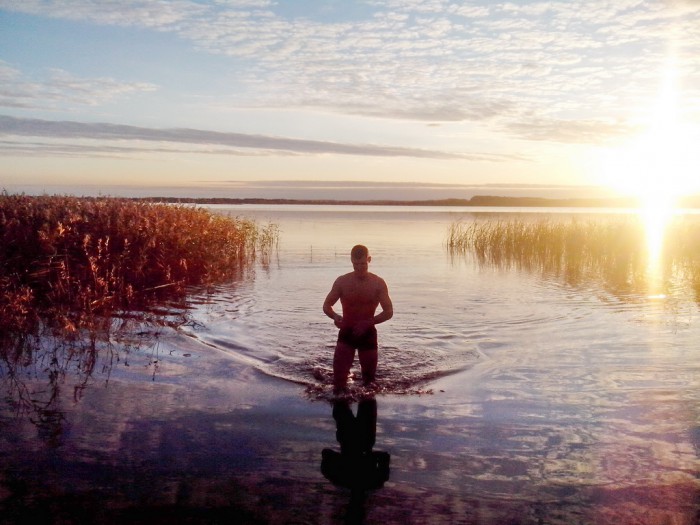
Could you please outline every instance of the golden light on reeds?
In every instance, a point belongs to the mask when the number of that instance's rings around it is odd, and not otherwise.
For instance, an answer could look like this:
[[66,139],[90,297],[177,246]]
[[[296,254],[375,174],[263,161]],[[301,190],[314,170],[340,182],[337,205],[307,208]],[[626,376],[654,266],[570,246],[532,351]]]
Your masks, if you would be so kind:
[[276,225],[260,226],[251,220],[226,218],[195,207],[147,203],[124,199],[10,195],[3,193],[0,197],[0,306],[0,354],[10,335],[20,337],[38,326],[45,325],[72,334],[89,327],[93,321],[109,317],[115,311],[138,308],[167,297],[184,297],[187,287],[222,282],[238,276],[248,268],[257,256],[267,257],[276,245],[278,234]]
[[700,302],[700,216],[668,215],[659,211],[659,215],[628,214],[613,216],[535,218],[503,220],[483,220],[453,223],[448,232],[446,244],[448,251],[454,255],[472,255],[478,264],[540,273],[548,279],[557,278],[572,286],[588,286],[595,284],[623,299],[635,301],[663,298],[672,287],[677,292],[681,289],[690,290]]

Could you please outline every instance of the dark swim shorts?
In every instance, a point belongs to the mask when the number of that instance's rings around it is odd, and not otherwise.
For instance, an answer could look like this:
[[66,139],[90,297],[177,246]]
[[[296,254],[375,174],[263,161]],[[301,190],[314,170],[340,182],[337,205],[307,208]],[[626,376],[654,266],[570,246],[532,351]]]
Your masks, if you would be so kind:
[[352,328],[344,328],[339,330],[338,341],[348,345],[360,351],[365,350],[375,350],[378,348],[377,337],[377,329],[373,326],[360,336],[354,336]]

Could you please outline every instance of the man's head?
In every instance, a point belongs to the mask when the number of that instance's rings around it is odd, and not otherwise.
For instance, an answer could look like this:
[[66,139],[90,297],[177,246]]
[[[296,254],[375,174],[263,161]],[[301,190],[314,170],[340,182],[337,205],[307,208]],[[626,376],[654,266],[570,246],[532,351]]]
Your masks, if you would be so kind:
[[368,266],[371,260],[371,256],[369,254],[368,248],[363,245],[357,245],[352,248],[351,253],[351,259],[355,273],[359,275],[365,275],[368,271]]

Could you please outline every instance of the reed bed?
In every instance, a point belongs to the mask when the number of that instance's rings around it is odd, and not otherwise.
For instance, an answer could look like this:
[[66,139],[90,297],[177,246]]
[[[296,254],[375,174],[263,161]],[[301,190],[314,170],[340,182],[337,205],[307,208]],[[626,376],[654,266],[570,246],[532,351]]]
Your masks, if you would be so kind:
[[240,274],[260,255],[267,257],[276,246],[278,235],[277,225],[260,226],[251,220],[225,217],[192,206],[156,204],[115,198],[80,198],[61,196],[27,196],[2,193],[0,200],[0,349],[28,334],[47,328],[65,337],[86,330],[94,330],[117,310],[137,309],[165,298],[184,297],[187,286],[223,282]]
[[632,293],[648,291],[651,279],[662,280],[669,287],[682,281],[694,290],[696,300],[700,300],[700,222],[697,218],[677,217],[667,225],[662,249],[655,262],[650,254],[645,223],[637,216],[615,218],[556,220],[551,218],[527,220],[522,219],[490,221],[456,222],[449,227],[446,243],[448,251],[453,254],[473,254],[480,264],[528,270],[561,277],[569,284],[579,284],[593,280],[603,283],[607,290]]

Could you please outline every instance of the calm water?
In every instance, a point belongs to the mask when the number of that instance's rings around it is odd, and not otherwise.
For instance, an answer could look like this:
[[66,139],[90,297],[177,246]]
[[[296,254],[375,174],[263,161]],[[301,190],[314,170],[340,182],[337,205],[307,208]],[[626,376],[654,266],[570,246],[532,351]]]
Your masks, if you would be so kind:
[[[221,207],[215,211],[275,222],[281,228],[280,250],[253,275],[205,294],[194,294],[181,330],[146,333],[142,349],[117,352],[119,359],[92,375],[85,388],[75,389],[76,379],[67,376],[57,405],[16,415],[7,407],[2,412],[0,509],[17,515],[60,516],[68,521],[80,513],[102,521],[188,518],[200,522],[343,523],[347,520],[370,523],[697,523],[700,515],[700,373],[698,304],[682,292],[659,300],[643,294],[613,295],[599,283],[587,282],[575,287],[533,273],[480,266],[467,257],[449,255],[443,244],[451,222],[486,217],[471,210],[357,207]],[[358,242],[370,246],[372,271],[386,278],[394,304],[395,318],[380,326],[380,395],[376,397],[375,449],[391,454],[391,472],[382,487],[355,498],[348,489],[331,484],[320,470],[323,448],[338,450],[336,423],[328,397],[335,329],[320,308],[335,276],[350,271],[349,248]],[[26,374],[26,387],[40,396],[42,377],[38,366]]]

